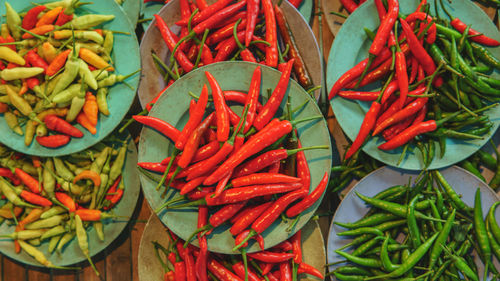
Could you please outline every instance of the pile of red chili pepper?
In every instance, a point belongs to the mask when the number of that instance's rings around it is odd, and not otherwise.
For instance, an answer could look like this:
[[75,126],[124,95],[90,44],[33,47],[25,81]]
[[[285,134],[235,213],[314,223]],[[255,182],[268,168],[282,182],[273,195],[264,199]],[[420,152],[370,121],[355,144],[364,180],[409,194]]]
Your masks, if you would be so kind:
[[[495,217],[496,208],[500,202],[495,202],[490,208],[487,214],[483,216],[480,188],[476,189],[473,208],[467,206],[461,198],[438,170],[431,172],[425,172],[413,187],[400,185],[392,186],[372,197],[356,193],[358,197],[372,207],[364,217],[354,222],[335,222],[338,226],[349,229],[336,235],[352,237],[352,241],[334,252],[346,259],[329,265],[349,262],[349,264],[338,267],[328,275],[334,274],[338,280],[464,280],[479,280],[480,273],[487,277],[489,271],[497,278],[499,274],[491,256],[500,259],[500,228]],[[473,256],[479,257],[485,267],[484,272],[479,271]],[[350,248],[355,249],[350,254],[341,250]]]
[[200,249],[190,245],[183,247],[184,242],[180,239],[172,232],[168,229],[169,241],[168,249],[155,241],[152,242],[154,246],[156,255],[162,266],[165,271],[164,277],[164,281],[192,280],[210,280],[233,281],[241,281],[245,280],[256,281],[264,280],[269,281],[273,281],[282,280],[287,281],[298,280],[296,275],[305,274],[315,276],[323,280],[324,277],[321,271],[308,264],[303,262],[302,247],[302,239],[300,230],[289,239],[275,246],[268,250],[252,253],[241,257],[234,255],[226,255],[207,252],[203,253]]
[[[121,140],[114,137],[109,137],[102,142],[84,151],[62,157],[53,157],[43,158],[24,155],[0,145],[0,191],[5,200],[0,208],[0,219],[3,223],[6,219],[16,225],[15,231],[11,233],[1,233],[1,237],[13,239],[16,253],[23,250],[45,266],[50,267],[57,267],[46,258],[46,254],[52,254],[56,249],[60,253],[68,243],[77,237],[78,245],[97,273],[90,258],[87,236],[87,228],[92,225],[100,239],[104,240],[103,220],[116,217],[106,211],[111,210],[119,202],[123,195],[125,186],[121,178],[122,170],[125,162],[127,150],[127,140]],[[46,242],[49,246],[49,253],[43,253],[35,247]]]
[[100,25],[113,19],[113,15],[91,14],[76,16],[75,9],[85,4],[78,1],[64,0],[31,7],[22,18],[6,1],[6,24],[1,24],[0,51],[0,110],[6,123],[16,134],[24,135],[25,145],[30,146],[36,134],[36,140],[40,145],[51,148],[56,148],[68,143],[72,137],[83,137],[82,131],[71,124],[75,121],[91,133],[96,135],[99,113],[110,115],[107,100],[108,89],[118,82],[122,82],[130,76],[112,74],[113,31],[100,29]]
[[[264,250],[262,233],[281,216],[294,219],[289,229],[292,229],[303,211],[307,210],[321,198],[328,182],[328,172],[310,194],[309,192],[311,179],[308,164],[303,150],[312,149],[329,149],[329,146],[302,147],[294,126],[298,123],[318,119],[322,116],[314,116],[298,120],[290,119],[294,111],[289,105],[283,118],[275,118],[288,86],[293,61],[289,61],[286,65],[278,83],[267,102],[262,107],[258,101],[261,89],[261,67],[257,66],[253,74],[248,93],[238,93],[239,99],[233,101],[245,105],[241,118],[226,105],[227,94],[235,91],[223,92],[219,84],[209,72],[205,72],[211,89],[215,109],[213,113],[206,112],[208,100],[208,86],[204,86],[197,102],[193,99],[190,105],[188,122],[181,131],[163,120],[149,116],[134,116],[135,120],[160,132],[175,144],[172,154],[160,163],[142,162],[137,164],[142,168],[149,171],[164,173],[156,189],[159,189],[167,181],[165,192],[172,187],[179,190],[179,195],[159,206],[155,211],[167,210],[199,206],[199,220],[206,221],[210,212],[209,224],[201,223],[188,242],[198,233],[210,231],[227,222],[233,223],[230,231],[236,238],[236,249],[246,245],[246,241],[251,238],[256,239]],[[189,202],[176,204],[183,201]]]
[[[497,105],[491,103],[497,101],[500,94],[500,80],[489,75],[495,69],[500,69],[500,62],[485,46],[498,47],[500,42],[479,33],[465,23],[449,14],[451,22],[441,18],[433,18],[429,13],[429,5],[423,0],[416,11],[406,16],[399,13],[399,4],[397,0],[389,0],[386,8],[381,0],[376,0],[375,3],[381,23],[375,35],[367,29],[367,34],[373,41],[369,50],[369,58],[362,61],[341,76],[334,84],[329,95],[330,100],[338,95],[344,98],[372,102],[369,110],[366,114],[358,134],[345,157],[350,158],[363,144],[370,134],[374,136],[380,134],[387,141],[377,148],[384,150],[391,150],[404,146],[404,152],[412,141],[423,155],[423,162],[426,167],[431,163],[435,155],[435,141],[439,142],[441,158],[446,152],[446,138],[465,140],[480,139],[490,131],[492,124],[486,114],[487,110]],[[372,92],[361,91],[356,89],[383,79],[383,86],[380,91]],[[398,37],[399,24],[402,28]]]
[[[293,34],[290,29],[286,18],[281,8],[277,5],[273,6],[270,0],[262,0],[262,8],[260,0],[247,0],[236,2],[232,0],[219,0],[210,5],[203,0],[190,1],[186,0],[180,0],[180,8],[181,20],[175,23],[181,27],[180,35],[176,35],[159,15],[155,15],[156,25],[171,54],[169,61],[163,62],[156,54],[152,53],[152,57],[168,86],[183,75],[201,66],[217,62],[232,60],[240,60],[259,63],[282,70],[286,62],[294,60],[293,70],[297,81],[306,89],[314,89],[312,82],[298,48]],[[145,108],[150,108],[163,92],[162,90]],[[280,47],[278,34],[283,42]]]

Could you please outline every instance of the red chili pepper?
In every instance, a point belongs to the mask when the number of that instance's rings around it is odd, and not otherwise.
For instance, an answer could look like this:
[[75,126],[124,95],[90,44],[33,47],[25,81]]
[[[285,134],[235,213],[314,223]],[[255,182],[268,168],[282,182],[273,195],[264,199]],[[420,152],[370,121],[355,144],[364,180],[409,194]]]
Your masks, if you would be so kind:
[[40,194],[43,189],[42,185],[40,184],[38,180],[37,180],[27,173],[21,169],[16,167],[14,172],[17,177],[25,186],[29,188],[30,191],[36,194]]
[[272,202],[266,202],[266,203],[259,205],[245,211],[244,215],[240,217],[240,218],[233,222],[233,224],[230,229],[231,234],[236,236],[249,226],[257,218],[265,211],[271,206]]
[[[240,19],[244,20],[247,16],[247,11],[245,10],[243,10],[219,23],[215,28],[217,29],[223,27],[232,23],[234,23]],[[257,39],[252,39],[255,40]]]
[[80,130],[73,126],[68,122],[55,115],[51,114],[49,114],[44,118],[44,122],[47,128],[54,131],[68,135],[74,137],[79,138],[83,137],[83,133]]
[[101,210],[95,209],[90,209],[80,208],[75,211],[75,215],[78,215],[82,220],[83,221],[99,221],[103,219],[109,218],[115,216],[102,212]]
[[350,14],[354,12],[358,7],[358,4],[352,0],[341,0],[342,5]]
[[266,275],[267,279],[268,277],[270,281],[279,281],[281,280],[274,275],[275,274],[269,273]]
[[294,255],[294,256],[293,260],[295,264],[299,264],[302,263],[302,257],[301,238],[301,230],[299,230],[289,239],[292,245],[292,251]]
[[239,187],[251,185],[261,184],[284,183],[289,183],[300,182],[301,180],[300,178],[289,176],[284,174],[274,173],[260,173],[256,174],[253,174],[237,178],[231,180],[232,187]]
[[185,247],[184,260],[186,268],[186,281],[195,281],[197,280],[196,275],[195,263],[194,259],[192,255],[189,247],[187,247],[186,249]]
[[257,260],[269,263],[279,263],[287,261],[291,259],[293,259],[294,255],[293,253],[278,253],[266,251],[259,251],[261,252],[249,253],[248,252],[248,256]]
[[[173,51],[178,40],[174,36],[173,32],[170,29],[166,23],[159,15],[155,14],[156,24],[155,24],[161,33],[162,37],[171,53]],[[179,64],[185,72],[189,72],[193,69],[194,65],[190,62],[185,53],[181,49],[177,49],[174,55]]]
[[395,136],[390,140],[385,143],[378,146],[379,149],[384,150],[391,150],[401,146],[405,144],[412,139],[418,135],[436,130],[437,126],[435,120],[430,120],[416,124],[409,127],[399,134]]
[[383,0],[374,0],[374,3],[377,10],[380,22],[382,22],[383,19],[386,14],[385,6],[384,5],[382,1]]
[[289,262],[281,262],[279,268],[280,266],[280,280],[283,281],[292,281],[292,271],[291,266]]
[[372,92],[354,91],[340,91],[338,94],[339,96],[344,98],[353,100],[370,101],[375,101],[379,95],[379,92]]
[[[113,183],[109,189],[108,189],[107,193],[111,193],[108,195],[106,195],[105,199],[109,201],[113,200],[115,194],[111,194],[117,192],[118,183],[119,184],[121,180],[121,174]],[[111,208],[111,203],[109,207],[108,205],[108,208],[104,208],[107,209]]]
[[262,0],[262,9],[264,10],[266,29],[266,33],[265,38],[267,42],[271,45],[266,48],[266,65],[272,67],[277,67],[278,63],[278,56],[277,29],[275,15],[273,7],[271,0]]
[[387,86],[382,96],[381,103],[382,104],[386,104],[387,100],[389,100],[392,96],[399,88],[399,84],[397,80],[392,80]]
[[225,142],[221,148],[213,156],[198,163],[196,168],[192,172],[188,174],[187,179],[189,181],[199,177],[206,174],[215,168],[217,164],[221,163],[229,154],[233,149],[233,144],[229,143],[230,142]]
[[267,126],[262,130],[258,132],[243,145],[238,152],[231,156],[220,166],[205,180],[204,184],[209,185],[213,184],[222,178],[237,166],[250,157],[275,142],[284,135],[290,133],[292,129],[292,125],[289,121],[285,120],[274,126]]
[[23,18],[22,22],[21,27],[27,30],[34,28],[38,20],[38,16],[41,12],[45,10],[47,8],[43,5],[39,5],[41,6],[36,6],[30,9]]
[[287,210],[286,215],[289,217],[294,217],[296,216],[310,207],[319,200],[319,199],[323,194],[325,190],[328,183],[328,175],[325,171],[325,173],[322,179],[316,188],[312,192],[299,202]]
[[[489,46],[495,47],[500,45],[500,42],[477,31],[471,28],[470,28],[468,33],[470,40],[484,45]],[[450,24],[457,30],[461,33],[464,34],[466,27],[467,29],[467,25],[458,18],[455,18],[451,20]]]
[[32,67],[38,67],[42,68],[46,71],[48,67],[48,66],[47,62],[37,54],[34,50],[31,50],[27,52],[24,58]]
[[281,162],[276,162],[268,166],[269,167],[267,171],[269,173],[278,173],[280,170],[281,166]]
[[[254,32],[259,12],[260,0],[248,0],[247,3],[247,19],[246,24],[245,39],[245,46],[247,46],[248,47],[252,39]],[[242,22],[242,25],[245,25],[245,23]]]
[[[213,45],[218,43],[228,38],[233,35],[233,30],[235,23],[235,22],[227,25],[219,29],[209,36],[207,37],[206,41],[207,45]],[[238,25],[237,30],[238,32],[243,30],[245,28],[246,20],[247,19],[243,19],[241,23]]]
[[190,192],[199,186],[201,186],[202,182],[207,178],[202,176],[202,177],[195,178],[189,181],[181,187],[180,194],[182,195],[186,194]]
[[[407,23],[411,23],[417,20],[424,21],[426,21],[428,25],[432,21],[432,17],[428,14],[423,12],[418,12],[419,11],[415,12],[409,15],[405,19]],[[435,23],[433,23],[431,27],[427,30],[428,34],[426,38],[426,42],[429,44],[433,44],[435,42],[437,33],[437,29]],[[423,32],[424,31],[427,25],[423,25],[425,26],[421,26],[421,31],[419,32]]]
[[16,186],[21,184],[21,180],[14,175],[10,169],[6,168],[1,168],[0,166],[0,175],[1,177],[5,177],[9,179],[10,180],[12,184]]
[[196,106],[193,110],[193,113],[191,113],[188,121],[175,142],[176,148],[182,150],[185,146],[188,139],[199,124],[202,120],[208,100],[208,89],[206,85],[204,85],[201,92],[200,98],[196,104]]
[[289,0],[290,4],[291,4],[296,8],[298,9],[301,4],[303,1],[304,0]]
[[67,208],[69,212],[75,212],[76,210],[76,204],[74,200],[67,194],[62,192],[55,192],[55,196],[57,200],[61,203]]
[[174,266],[175,278],[176,281],[186,281],[186,266],[184,261],[177,261],[179,262],[175,262]]
[[211,73],[205,72],[207,78],[210,84],[211,89],[215,107],[217,118],[217,136],[219,142],[223,142],[227,140],[229,136],[229,119],[228,114],[226,108],[227,107],[221,87]]
[[191,162],[198,147],[201,139],[205,131],[206,131],[216,114],[212,113],[193,131],[187,140],[186,144],[185,144],[183,152],[180,157],[177,164],[181,168],[186,168]]
[[[245,267],[242,261],[241,261],[234,264],[233,263],[232,268],[235,273],[241,278],[244,279],[245,277]],[[261,281],[261,280],[258,276],[251,268],[247,268],[248,280],[251,281]]]
[[[167,167],[168,166],[157,162],[138,162],[137,165],[142,168],[149,171],[160,173],[164,173]],[[168,159],[170,159],[169,157]]]
[[386,128],[403,120],[412,116],[418,112],[427,102],[429,98],[418,98],[396,113],[392,115],[376,126],[372,135],[375,136]]
[[198,200],[204,198],[208,195],[213,193],[215,189],[214,187],[205,187],[207,188],[202,188],[202,190],[195,190],[189,193],[188,194],[188,199],[192,201]]
[[195,0],[196,4],[196,5],[200,10],[201,11],[202,11],[208,8],[209,7],[205,0]]
[[[379,126],[385,120],[393,115],[400,110],[399,108],[399,104],[395,101],[391,106],[386,109],[383,114],[380,115],[376,122],[375,127]],[[419,95],[425,92],[426,91],[426,87],[425,86],[421,86],[414,90],[409,93],[409,94],[414,95]],[[408,100],[407,98],[407,103],[413,102],[412,101],[416,98],[409,98]]]
[[[208,281],[207,270],[208,244],[207,243],[206,236],[202,235],[202,233],[198,233],[198,239],[200,250],[195,263],[196,275],[200,281]],[[203,205],[198,205],[198,216],[197,227],[200,228],[204,227],[207,223],[208,219],[208,207]]]
[[294,61],[293,58],[287,62],[286,69],[283,71],[279,81],[273,92],[271,96],[255,119],[253,124],[256,129],[260,130],[267,124],[268,124],[275,114],[279,107],[282,101],[288,87],[291,72]]
[[415,80],[417,75],[418,69],[419,64],[417,59],[413,56],[411,56],[411,70],[409,78],[409,84],[412,84]]
[[[410,50],[424,70],[427,75],[431,75],[435,72],[436,68],[433,60],[423,47],[418,38],[414,34],[412,29],[404,19],[400,19],[401,25],[404,32],[405,33]],[[437,76],[433,83],[434,86],[438,87],[442,85],[443,81],[441,77]]]
[[259,105],[258,98],[260,93],[261,81],[261,67],[259,66],[254,69],[251,81],[248,94],[246,99],[245,106],[248,106],[248,110],[244,127],[243,133],[247,133],[253,124],[256,117],[256,113]]
[[148,112],[151,111],[152,106],[154,105],[159,98],[166,90],[166,89],[174,83],[174,80],[170,80],[162,91],[159,92],[151,101],[147,103],[145,107]]
[[386,42],[398,16],[399,10],[399,2],[396,0],[390,0],[389,3],[388,11],[380,25],[372,44],[370,47],[369,52],[371,56],[378,56],[384,48]]
[[[191,23],[193,25],[195,25],[199,23],[213,15],[223,9],[230,3],[233,1],[231,0],[218,0],[218,1],[211,5],[207,7],[207,8],[193,16]],[[184,18],[174,24],[181,26],[187,26],[189,19]]]
[[374,127],[381,108],[381,104],[377,101],[374,101],[365,116],[358,133],[355,139],[350,147],[346,153],[345,158],[346,160],[350,158],[354,153],[356,153],[363,144],[366,138]]
[[392,138],[401,132],[409,126],[411,125],[414,120],[414,118],[410,117],[384,130],[382,134],[382,135],[386,141]]
[[408,79],[406,59],[404,54],[400,49],[398,43],[397,46],[396,44],[398,51],[397,49],[395,56],[396,75],[399,88],[400,92],[399,105],[402,109],[406,101],[406,98],[408,94]]
[[[253,239],[257,241],[261,250],[264,250],[264,240],[262,236],[263,235],[257,234],[250,237],[248,236],[251,232],[251,230],[243,230],[235,239],[235,244],[237,245],[241,245],[241,247],[246,248],[248,245],[248,241],[249,239]],[[245,240],[244,242],[242,241]]]
[[247,48],[248,49],[243,49],[240,53],[240,55],[243,61],[251,62],[256,63],[257,63],[257,61],[252,52]]
[[417,114],[417,115],[414,120],[412,124],[416,124],[424,121],[425,118],[427,113],[427,104],[425,104],[420,110]]
[[66,9],[63,8],[59,14],[57,19],[54,25],[61,26],[70,21],[73,19],[74,14],[67,14],[65,13]]
[[166,137],[173,141],[173,142],[177,142],[181,133],[180,131],[173,126],[167,122],[158,118],[152,116],[148,116],[134,115],[133,118],[138,122],[152,128],[156,130]]
[[242,8],[246,5],[246,0],[243,0],[236,3],[218,11],[213,15],[196,25],[192,30],[191,34],[195,34],[199,35],[204,33],[205,29],[212,29],[218,24],[222,23],[224,19],[225,19],[235,14]]
[[[379,80],[383,77],[387,75],[391,70],[390,68],[392,63],[392,58],[389,58],[384,62],[372,71],[365,76],[364,77],[360,83],[358,87],[362,87],[372,83]],[[359,80],[354,80],[344,87],[350,89],[355,88],[355,87],[358,81]]]
[[34,77],[29,77],[31,78],[27,78],[26,81],[27,85],[29,89],[33,89],[36,86],[40,85],[40,82],[38,78]]
[[[248,95],[242,92],[238,91],[234,91],[228,90],[230,91],[224,91],[224,97],[227,103],[228,102],[234,102],[238,103],[242,105],[245,105],[247,101]],[[262,106],[258,101],[256,111],[258,112],[261,110]],[[250,117],[247,117],[247,121],[248,119]],[[247,124],[248,122],[244,123]],[[254,73],[255,75],[255,70]],[[250,108],[249,111],[250,113]],[[245,127],[247,126],[246,124]]]
[[68,49],[58,54],[49,65],[45,73],[49,76],[52,76],[58,72],[65,64],[67,60],[67,58],[71,52],[72,51]]
[[[219,49],[218,47],[214,48],[218,51],[215,58],[214,57],[214,62],[216,62],[225,61],[237,48],[238,47],[234,37],[231,37],[227,39],[218,44]],[[244,37],[244,33],[245,32],[241,31],[237,33],[238,39],[241,41]]]
[[303,262],[301,263],[299,263],[297,274],[301,274],[303,273],[318,277],[319,278],[322,280],[324,279],[324,276],[319,270],[312,266]]
[[[191,162],[193,163],[201,161],[206,159],[216,154],[219,149],[219,143],[216,141],[211,141],[211,142],[203,146],[197,150]],[[162,159],[161,165],[167,165],[170,160],[170,157],[168,157],[163,160]]]
[[34,193],[26,191],[27,190],[22,190],[19,195],[21,197],[28,202],[36,205],[43,206],[51,206],[52,204],[52,202],[45,198]]
[[218,280],[225,281],[243,281],[243,279],[241,279],[214,259],[209,257],[208,262],[208,269]]

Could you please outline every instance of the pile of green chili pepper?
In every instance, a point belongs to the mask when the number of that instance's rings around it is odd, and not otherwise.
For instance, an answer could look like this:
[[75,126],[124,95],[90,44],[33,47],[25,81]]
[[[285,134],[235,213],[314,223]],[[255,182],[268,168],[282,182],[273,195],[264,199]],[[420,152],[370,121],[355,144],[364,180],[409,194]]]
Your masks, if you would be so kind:
[[[87,236],[87,230],[91,225],[95,229],[99,239],[104,240],[103,222],[116,216],[104,211],[111,210],[119,202],[123,195],[125,186],[121,176],[126,157],[128,140],[121,140],[114,137],[109,137],[102,142],[84,151],[62,157],[41,158],[20,154],[0,145],[0,192],[8,200],[2,201],[0,208],[0,222],[16,225],[15,231],[11,233],[1,233],[1,237],[13,239],[16,252],[24,250],[42,264],[49,267],[56,267],[46,259],[46,254],[52,254],[56,249],[60,253],[68,243],[76,236],[80,248],[98,274],[90,258]],[[49,247],[49,253],[43,253],[34,247],[47,242]]]
[[113,20],[114,16],[94,14],[76,16],[75,9],[87,3],[65,0],[35,6],[20,15],[6,1],[6,24],[1,24],[0,51],[0,110],[7,124],[16,134],[24,135],[25,145],[30,146],[35,136],[39,144],[46,147],[56,148],[68,143],[71,137],[82,137],[83,133],[71,124],[75,121],[91,133],[96,135],[99,116],[99,112],[106,116],[110,114],[107,102],[108,89],[117,83],[122,82],[135,73],[126,76],[113,74],[112,58],[113,46],[113,31],[99,28],[103,23]]
[[[346,154],[346,160],[364,145],[366,138],[379,135],[386,141],[377,147],[382,150],[392,150],[403,146],[402,159],[411,144],[422,153],[423,167],[428,167],[437,153],[440,158],[446,153],[446,140],[450,138],[460,140],[475,140],[487,137],[493,125],[488,116],[488,110],[496,106],[500,92],[500,81],[494,75],[494,69],[500,69],[500,61],[494,57],[487,47],[499,47],[500,42],[473,29],[465,23],[449,14],[450,22],[435,13],[436,17],[431,16],[428,5],[425,0],[421,1],[415,12],[408,15],[400,14],[398,0],[390,0],[385,3],[381,0],[376,0],[375,5],[381,23],[376,33],[365,29],[368,36],[372,41],[368,58],[360,62],[341,76],[334,84],[329,95],[330,99],[337,95],[347,99],[372,102],[365,116],[358,134]],[[357,89],[381,80],[383,85],[381,90],[369,92]]]
[[164,281],[191,280],[209,280],[209,276],[212,280],[231,281],[243,281],[245,280],[256,281],[264,280],[269,281],[276,281],[280,280],[287,281],[298,280],[298,275],[305,274],[311,275],[324,280],[323,273],[319,270],[308,264],[303,262],[302,247],[302,238],[301,231],[299,231],[287,240],[267,250],[244,255],[240,257],[236,255],[225,255],[208,252],[204,253],[200,249],[190,245],[183,247],[184,241],[179,238],[172,232],[168,229],[169,243],[167,249],[156,241],[152,241],[157,258],[165,271],[164,276]]
[[[439,171],[421,173],[421,177],[412,187],[401,185],[394,186],[382,191],[373,197],[368,197],[356,192],[358,197],[372,207],[364,217],[354,222],[334,222],[347,230],[336,234],[343,237],[353,237],[351,241],[335,252],[346,259],[340,263],[347,262],[352,263],[338,267],[328,274],[333,274],[340,280],[461,280],[465,276],[467,280],[479,280],[479,273],[487,276],[489,271],[498,278],[498,270],[492,262],[492,255],[500,259],[500,229],[494,214],[499,201],[492,205],[485,220],[482,211],[480,188],[476,190],[474,204],[472,208],[465,204]],[[485,272],[479,272],[473,256],[479,256],[485,266]],[[354,249],[350,254],[343,249]]]

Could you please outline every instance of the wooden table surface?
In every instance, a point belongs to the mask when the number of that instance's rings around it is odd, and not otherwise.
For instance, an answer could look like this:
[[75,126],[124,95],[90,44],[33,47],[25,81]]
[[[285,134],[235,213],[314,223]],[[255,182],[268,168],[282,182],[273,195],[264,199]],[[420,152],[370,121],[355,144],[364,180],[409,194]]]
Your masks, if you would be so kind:
[[[139,281],[137,265],[137,259],[140,241],[146,222],[152,213],[141,192],[135,212],[129,223],[121,235],[107,248],[99,254],[92,258],[102,276],[97,277],[87,262],[77,264],[83,269],[75,271],[67,271],[47,269],[25,265],[14,261],[0,254],[0,281],[95,281],[99,280],[112,281]],[[328,121],[331,133],[334,137],[338,151],[343,152],[346,140],[330,109],[328,116]],[[327,25],[323,16],[323,35],[324,57],[326,62],[334,37]],[[318,41],[320,41],[318,13],[319,0],[303,0],[307,1],[315,1],[314,16],[312,23],[312,29]],[[319,211],[326,213],[333,211],[339,200],[331,196],[326,198]],[[325,239],[326,239],[330,222],[330,216],[320,217],[320,224]],[[490,18],[494,20],[496,11],[491,8],[483,8]],[[141,111],[137,98],[130,112],[135,113]],[[130,130],[133,135],[137,136],[140,129],[138,126],[131,126]],[[143,32],[138,29],[138,35]],[[327,0],[331,2],[340,0]],[[141,280],[145,281],[154,281],[152,280]]]

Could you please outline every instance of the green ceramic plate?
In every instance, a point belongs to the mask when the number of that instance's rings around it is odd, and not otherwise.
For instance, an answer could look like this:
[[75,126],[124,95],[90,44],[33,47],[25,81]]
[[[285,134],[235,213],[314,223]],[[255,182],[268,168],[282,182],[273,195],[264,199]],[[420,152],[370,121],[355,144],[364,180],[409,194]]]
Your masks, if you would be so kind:
[[[137,157],[137,151],[133,142],[129,141],[125,165],[123,169],[122,178],[124,181],[125,191],[121,200],[113,209],[114,214],[124,217],[131,217],[134,211],[139,195],[140,190],[139,185],[140,184],[136,169]],[[128,222],[126,219],[120,219],[115,222],[109,219],[104,221],[104,227],[105,241],[100,241],[93,227],[87,232],[89,245],[90,255],[94,256],[103,250],[114,241],[125,228]],[[59,266],[66,266],[81,262],[86,260],[85,256],[82,254],[75,237],[64,249],[60,255],[54,252],[51,256],[48,251],[48,240],[44,242],[38,247],[53,264]],[[13,259],[22,263],[40,267],[41,265],[24,251],[19,254],[15,253],[12,240],[8,239],[0,239],[0,252],[5,255]],[[9,234],[15,231],[15,227],[4,222],[0,227],[0,234]],[[131,136],[127,133],[120,136],[121,139]]]
[[142,1],[140,0],[124,0],[122,5],[121,6],[128,18],[133,28],[135,29],[139,17],[140,9]]
[[[116,128],[123,118],[132,104],[136,91],[129,88],[124,83],[119,83],[109,89],[108,100],[108,104],[110,112],[110,116],[99,115],[99,121],[97,127],[97,134],[93,135],[79,125],[75,125],[85,134],[83,138],[72,138],[70,142],[66,145],[56,149],[47,148],[40,145],[34,140],[28,148],[24,144],[24,137],[16,134],[10,130],[5,121],[3,115],[0,116],[0,142],[15,150],[20,151],[26,154],[41,156],[57,156],[69,154],[83,150],[99,142]],[[83,6],[77,10],[77,14],[111,14],[115,15],[115,19],[103,25],[103,28],[111,30],[129,32],[130,35],[115,34],[114,39],[114,46],[112,57],[116,69],[115,73],[125,75],[136,71],[140,68],[139,51],[135,30],[131,26],[126,16],[119,6],[112,0],[103,0],[101,1],[96,1],[92,4]],[[24,11],[31,7],[30,0],[17,0],[9,2],[16,11]],[[137,89],[139,79],[139,75],[135,75],[126,81],[132,88]],[[0,14],[5,14],[5,6],[0,4]]]
[[[163,61],[167,62],[170,57],[170,53],[163,40],[159,31],[155,26],[155,19],[152,24],[145,32],[140,46],[142,70],[144,70],[141,79],[138,92],[139,101],[143,107],[155,97],[161,90],[165,88],[166,84],[155,64],[150,53],[155,52]],[[285,1],[282,4],[282,8],[291,29],[296,39],[300,38],[303,40],[297,40],[298,49],[301,53],[314,85],[321,85],[323,67],[318,45],[312,31],[303,18],[292,5]],[[164,20],[174,33],[180,33],[180,28],[174,23],[180,19],[179,6],[179,0],[172,0],[159,11],[158,13]],[[320,91],[318,90],[314,92],[318,99]],[[209,3],[215,0],[208,0]],[[273,0],[274,4],[278,0]]]
[[[171,86],[160,98],[151,111],[149,115],[157,117],[174,125],[178,128],[182,128],[188,118],[188,109],[190,98],[188,91],[199,93],[206,82],[204,71],[208,71],[212,73],[220,84],[223,90],[235,90],[248,91],[250,80],[256,64],[244,62],[224,62],[206,66],[187,74]],[[158,162],[167,157],[172,146],[168,140],[154,130],[144,127],[141,133],[139,148],[139,162]],[[190,208],[174,211],[161,211],[159,216],[163,223],[180,237],[186,240],[196,228],[197,218],[197,209]],[[329,133],[325,122],[322,118],[320,121],[302,123],[297,126],[303,147],[317,145],[330,145]],[[283,241],[303,226],[311,218],[320,201],[304,212],[297,225],[292,232],[286,232],[288,224],[279,220],[263,233],[266,247],[270,247]],[[312,177],[311,188],[316,187],[325,172],[330,170],[332,156],[331,149],[326,150],[312,150],[305,153],[309,163]],[[311,116],[322,115],[313,99],[294,81],[292,81],[286,95],[291,95],[292,109],[298,106],[306,100],[310,101],[305,108],[293,118],[300,119]],[[208,237],[208,246],[210,251],[231,254],[234,246],[234,239],[229,232],[227,226],[221,226]],[[141,174],[141,182],[145,196],[153,210],[167,200],[160,197],[161,193],[155,190],[157,183]],[[274,89],[279,79],[280,73],[273,69],[263,66],[262,71],[262,94],[269,88]],[[177,192],[171,189],[166,198],[172,198]],[[258,246],[251,244],[250,252],[258,251]],[[282,107],[286,104],[282,102]]]
[[[367,57],[370,42],[363,31],[364,27],[374,30],[379,24],[377,13],[373,1],[368,1],[355,11],[344,23],[335,40],[329,56],[327,84],[329,90],[339,77],[358,62]],[[436,157],[428,169],[436,169],[448,166],[467,158],[485,144],[498,127],[500,115],[500,107],[486,111],[494,125],[489,134],[485,136],[483,140],[465,141],[447,139],[447,151],[443,158]],[[358,132],[365,114],[370,104],[362,101],[358,103],[337,97],[330,101],[337,119],[343,130],[352,141]],[[475,28],[500,41],[500,35],[499,31],[483,11],[470,0],[454,0],[451,4],[444,1],[453,15],[461,19]],[[382,151],[377,148],[383,141],[379,136],[371,139],[364,145],[363,150],[376,159],[392,166],[396,166],[402,151],[401,148],[387,152]],[[417,151],[408,154],[399,167],[405,169],[418,170],[423,168],[421,153]],[[418,5],[418,1],[400,0],[400,6],[401,12],[406,14],[415,10]],[[490,49],[496,57],[500,57],[500,47]],[[430,1],[430,12],[434,11],[433,1]],[[498,79],[500,75],[497,71],[494,75]],[[440,154],[439,147],[435,154]],[[441,10],[440,15],[444,14]]]

